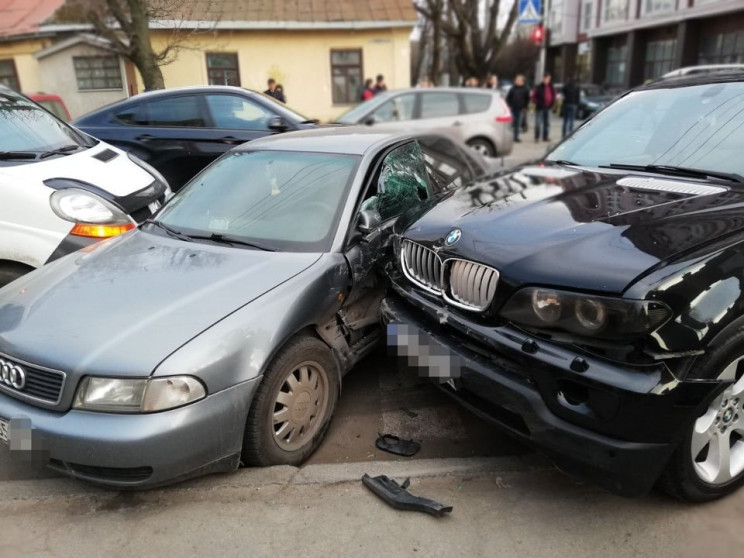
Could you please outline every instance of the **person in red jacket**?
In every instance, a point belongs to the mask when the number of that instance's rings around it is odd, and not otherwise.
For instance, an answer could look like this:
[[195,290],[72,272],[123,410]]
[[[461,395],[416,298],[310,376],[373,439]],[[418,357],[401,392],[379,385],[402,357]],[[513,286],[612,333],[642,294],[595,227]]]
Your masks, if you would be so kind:
[[364,85],[361,95],[361,101],[365,101],[370,99],[374,96],[373,83],[373,79],[366,79]]
[[532,94],[532,101],[536,109],[535,132],[535,141],[538,142],[542,131],[542,137],[543,141],[549,141],[549,134],[550,112],[553,105],[556,99],[556,93],[552,83],[550,73],[545,73],[542,79],[542,82],[533,89]]

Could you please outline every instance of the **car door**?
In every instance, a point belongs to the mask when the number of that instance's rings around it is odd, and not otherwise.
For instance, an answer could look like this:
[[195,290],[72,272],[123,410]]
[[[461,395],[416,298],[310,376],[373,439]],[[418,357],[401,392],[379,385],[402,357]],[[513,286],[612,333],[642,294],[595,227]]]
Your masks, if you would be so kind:
[[408,211],[413,210],[435,193],[429,181],[422,149],[418,141],[409,141],[391,149],[382,155],[380,160],[367,177],[367,187],[357,207],[356,217],[352,222],[346,255],[351,270],[354,285],[364,284],[372,273],[374,267],[389,250],[392,230],[397,218]]
[[127,106],[113,116],[122,124],[120,137],[116,140],[103,138],[133,153],[152,165],[165,176],[174,191],[179,189],[191,178],[218,156],[222,152],[216,152],[212,146],[207,133],[209,119],[203,99],[199,96],[186,94],[158,98]]
[[210,125],[207,133],[213,143],[213,148],[216,152],[223,153],[236,145],[272,134],[277,133],[282,130],[276,127],[272,120],[280,116],[268,107],[252,99],[239,95],[233,94],[217,93],[205,95],[206,106],[210,114]]
[[401,127],[397,124],[402,123],[410,125],[415,113],[417,96],[415,93],[404,93],[393,97],[380,105],[372,112],[363,118],[363,122],[372,124],[382,127]]

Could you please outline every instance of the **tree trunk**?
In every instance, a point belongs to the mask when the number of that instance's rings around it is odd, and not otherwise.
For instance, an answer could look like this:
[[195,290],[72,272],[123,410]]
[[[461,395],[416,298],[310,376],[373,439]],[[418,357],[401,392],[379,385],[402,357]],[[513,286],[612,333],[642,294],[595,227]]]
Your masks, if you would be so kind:
[[145,90],[161,89],[165,88],[163,76],[150,40],[149,18],[147,0],[126,0],[130,10],[131,22],[131,31],[129,35],[130,45],[130,58],[138,69],[142,77]]

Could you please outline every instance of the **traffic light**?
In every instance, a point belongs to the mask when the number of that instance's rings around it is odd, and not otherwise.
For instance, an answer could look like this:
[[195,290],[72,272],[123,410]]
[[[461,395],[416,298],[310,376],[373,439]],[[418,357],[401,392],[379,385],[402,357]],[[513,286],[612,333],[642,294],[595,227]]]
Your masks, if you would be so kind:
[[531,37],[532,42],[537,45],[542,45],[544,39],[544,35],[545,31],[541,23],[535,26],[532,32]]

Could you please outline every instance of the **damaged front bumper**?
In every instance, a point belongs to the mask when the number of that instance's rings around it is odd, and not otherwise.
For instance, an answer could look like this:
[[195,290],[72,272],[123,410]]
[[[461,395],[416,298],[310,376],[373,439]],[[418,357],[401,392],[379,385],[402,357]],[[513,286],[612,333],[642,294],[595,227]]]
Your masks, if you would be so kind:
[[681,382],[671,378],[663,365],[638,369],[607,362],[528,335],[508,327],[487,327],[445,310],[418,292],[393,283],[393,290],[382,303],[382,315],[388,329],[388,346],[422,376],[427,376],[466,407],[546,454],[564,471],[621,495],[641,496],[652,488],[700,405],[714,396],[718,382]]

